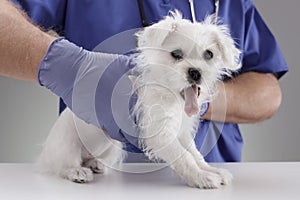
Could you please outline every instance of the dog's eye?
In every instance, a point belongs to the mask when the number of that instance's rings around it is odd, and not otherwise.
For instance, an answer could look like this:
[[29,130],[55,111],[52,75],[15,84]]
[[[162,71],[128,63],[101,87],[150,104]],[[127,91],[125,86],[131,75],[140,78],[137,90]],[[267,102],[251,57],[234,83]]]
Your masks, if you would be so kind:
[[183,53],[181,49],[177,49],[171,52],[171,56],[177,60],[178,61],[183,59]]
[[206,50],[203,54],[203,56],[205,60],[209,60],[213,58],[213,52],[209,50]]

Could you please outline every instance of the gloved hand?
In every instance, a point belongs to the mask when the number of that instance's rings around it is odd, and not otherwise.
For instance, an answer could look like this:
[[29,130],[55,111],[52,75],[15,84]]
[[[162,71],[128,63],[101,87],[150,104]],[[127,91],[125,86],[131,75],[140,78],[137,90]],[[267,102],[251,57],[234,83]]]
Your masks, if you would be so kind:
[[[119,140],[125,139],[123,133],[133,131],[134,125],[130,124],[129,118],[129,103],[131,92],[131,84],[128,78],[127,73],[132,67],[129,57],[124,55],[110,54],[96,52],[92,52],[85,50],[62,38],[57,38],[50,46],[46,55],[39,66],[38,74],[38,78],[40,85],[44,86],[63,99],[64,103],[80,118],[86,122],[94,125],[107,131],[112,138]],[[124,131],[120,131],[121,127]],[[119,126],[125,126],[124,128]]]

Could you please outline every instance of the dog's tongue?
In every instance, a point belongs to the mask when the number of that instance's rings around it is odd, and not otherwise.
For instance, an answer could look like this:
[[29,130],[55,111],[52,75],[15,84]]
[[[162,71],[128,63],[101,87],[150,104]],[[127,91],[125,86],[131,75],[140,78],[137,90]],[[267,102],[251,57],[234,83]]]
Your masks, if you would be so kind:
[[199,111],[199,107],[197,103],[198,92],[198,88],[194,85],[184,89],[185,107],[185,111],[188,116],[197,115]]

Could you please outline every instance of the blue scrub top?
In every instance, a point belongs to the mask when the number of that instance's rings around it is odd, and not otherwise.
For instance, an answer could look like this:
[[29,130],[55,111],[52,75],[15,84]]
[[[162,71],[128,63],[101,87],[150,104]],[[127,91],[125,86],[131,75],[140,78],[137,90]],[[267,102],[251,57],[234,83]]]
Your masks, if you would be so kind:
[[[137,0],[32,0],[12,0],[26,11],[32,20],[37,24],[46,29],[54,29],[69,40],[86,49],[92,50],[103,41],[114,35],[127,30],[142,27],[142,24]],[[242,58],[243,67],[240,72],[254,71],[264,73],[274,73],[279,79],[288,69],[285,60],[274,37],[267,27],[253,4],[251,0],[227,0],[220,2],[219,16],[224,24],[228,25],[232,36],[235,40],[237,47],[243,51]],[[240,161],[243,142],[238,125],[229,123],[224,124],[204,120],[200,125],[195,140],[198,149],[205,157],[206,161],[211,162],[227,162]],[[162,19],[171,10],[177,9],[183,13],[184,18],[192,19],[188,0],[143,0],[147,23],[152,24]],[[215,9],[213,0],[200,0],[195,2],[195,11],[197,20],[202,21],[208,14],[213,14]],[[128,148],[132,150],[137,149],[129,145]],[[62,103],[61,110],[65,107]]]

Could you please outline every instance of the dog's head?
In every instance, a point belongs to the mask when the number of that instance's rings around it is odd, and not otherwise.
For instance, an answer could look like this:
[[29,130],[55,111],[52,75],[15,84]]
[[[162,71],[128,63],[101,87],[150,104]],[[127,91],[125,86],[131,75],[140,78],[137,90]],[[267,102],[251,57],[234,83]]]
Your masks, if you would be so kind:
[[201,96],[204,98],[212,92],[210,91],[217,81],[221,79],[222,75],[230,75],[232,71],[235,71],[240,68],[239,57],[241,52],[236,48],[233,40],[230,36],[228,28],[224,25],[217,25],[213,23],[214,17],[209,15],[204,22],[198,23],[193,23],[188,20],[182,18],[182,16],[177,10],[174,13],[157,23],[152,25],[137,33],[138,41],[138,47],[146,63],[144,70],[151,74],[151,78],[164,83],[174,91],[181,93],[188,88],[193,88],[194,93],[198,96],[198,90],[201,90]]

